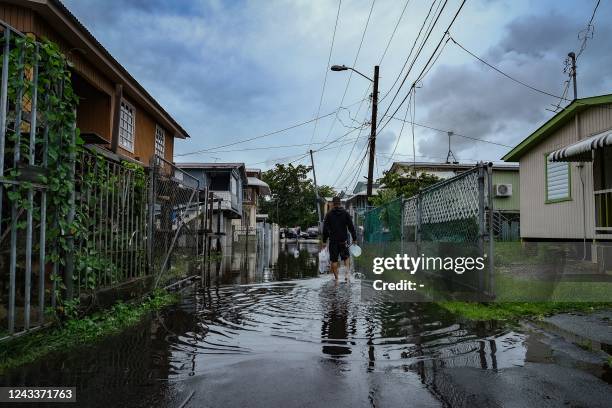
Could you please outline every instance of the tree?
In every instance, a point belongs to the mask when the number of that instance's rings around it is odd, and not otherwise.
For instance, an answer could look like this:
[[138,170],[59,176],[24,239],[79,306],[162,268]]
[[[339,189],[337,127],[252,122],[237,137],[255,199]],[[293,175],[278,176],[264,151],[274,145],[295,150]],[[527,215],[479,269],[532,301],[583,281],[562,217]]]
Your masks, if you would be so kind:
[[409,198],[415,195],[421,190],[440,181],[440,178],[434,175],[423,172],[417,176],[416,170],[407,174],[401,175],[395,172],[385,171],[383,176],[378,182],[385,187],[379,191],[378,196],[372,197],[372,204],[376,206],[383,205],[396,198],[402,196],[405,198]]
[[[285,227],[299,226],[306,228],[317,224],[317,217],[315,192],[312,180],[307,176],[312,167],[301,165],[285,164],[276,164],[274,168],[263,173],[261,178],[270,186],[273,196],[269,201],[261,200],[259,206],[259,211],[269,215],[269,220]],[[334,195],[335,191],[330,186],[319,186],[319,193],[321,197]]]

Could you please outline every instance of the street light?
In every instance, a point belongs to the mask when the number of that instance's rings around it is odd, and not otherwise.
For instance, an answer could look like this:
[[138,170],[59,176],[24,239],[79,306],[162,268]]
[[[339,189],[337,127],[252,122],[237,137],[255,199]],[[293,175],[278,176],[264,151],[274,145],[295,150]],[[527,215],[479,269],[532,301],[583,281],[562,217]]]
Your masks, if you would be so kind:
[[373,173],[375,156],[376,127],[377,121],[378,88],[379,78],[379,67],[377,64],[374,68],[374,79],[372,79],[353,68],[342,65],[333,65],[329,68],[334,72],[350,70],[358,74],[373,83],[372,104],[371,133],[369,143],[369,160],[368,171],[367,194],[368,198],[372,196]]
[[358,74],[371,82],[375,82],[376,81],[372,79],[355,69],[351,67],[348,67],[344,65],[332,65],[330,69],[335,72],[342,71],[350,70]]

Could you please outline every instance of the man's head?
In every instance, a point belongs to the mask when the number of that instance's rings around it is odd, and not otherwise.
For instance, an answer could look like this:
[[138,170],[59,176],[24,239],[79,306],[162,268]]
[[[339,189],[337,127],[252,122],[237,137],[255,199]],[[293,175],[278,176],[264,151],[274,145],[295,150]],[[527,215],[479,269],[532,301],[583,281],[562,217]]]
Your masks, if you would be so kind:
[[334,208],[341,207],[341,201],[340,197],[336,196],[334,196],[332,200],[332,203]]

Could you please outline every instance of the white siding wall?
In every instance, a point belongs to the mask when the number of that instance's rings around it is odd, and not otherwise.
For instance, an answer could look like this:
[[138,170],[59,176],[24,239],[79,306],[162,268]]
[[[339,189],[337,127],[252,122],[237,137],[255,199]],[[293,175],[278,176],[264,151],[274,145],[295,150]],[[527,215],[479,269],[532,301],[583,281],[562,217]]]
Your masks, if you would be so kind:
[[[574,119],[520,158],[520,190],[521,234],[522,238],[540,238],[579,239],[583,237],[583,190],[578,163],[570,163],[571,171],[571,200],[546,204],[545,167],[545,155],[552,151],[577,141]],[[581,139],[612,128],[612,104],[605,107],[594,107],[584,111],[579,114],[580,131]],[[586,162],[582,172],[584,183],[584,199],[586,211],[586,237],[591,240],[594,236],[594,209],[592,164]]]

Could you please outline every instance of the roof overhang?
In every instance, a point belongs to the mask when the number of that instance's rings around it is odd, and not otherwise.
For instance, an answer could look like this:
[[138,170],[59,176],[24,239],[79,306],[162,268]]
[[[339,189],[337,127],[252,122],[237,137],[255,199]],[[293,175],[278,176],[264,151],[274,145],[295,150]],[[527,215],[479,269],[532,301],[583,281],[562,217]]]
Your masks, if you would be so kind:
[[144,107],[153,115],[160,120],[160,124],[172,132],[175,138],[185,138],[191,137],[176,121],[146,90],[105,48],[70,11],[60,0],[6,0],[10,3],[23,7],[29,8],[45,18],[50,25],[63,37],[77,49],[85,50],[82,54],[86,60],[95,66],[102,68],[111,81],[122,85],[127,94]]
[[522,156],[528,152],[533,147],[538,144],[564,125],[578,113],[591,107],[599,105],[612,104],[612,94],[603,95],[579,99],[575,100],[545,123],[504,156],[501,159],[508,162],[518,162]]
[[548,156],[549,160],[555,162],[588,162],[592,161],[592,151],[607,146],[612,146],[612,131],[608,129],[608,131],[592,136],[552,152]]
[[268,184],[262,180],[255,177],[247,177],[247,186],[250,187],[254,187],[258,188],[260,194],[265,195],[269,195],[272,193]]

